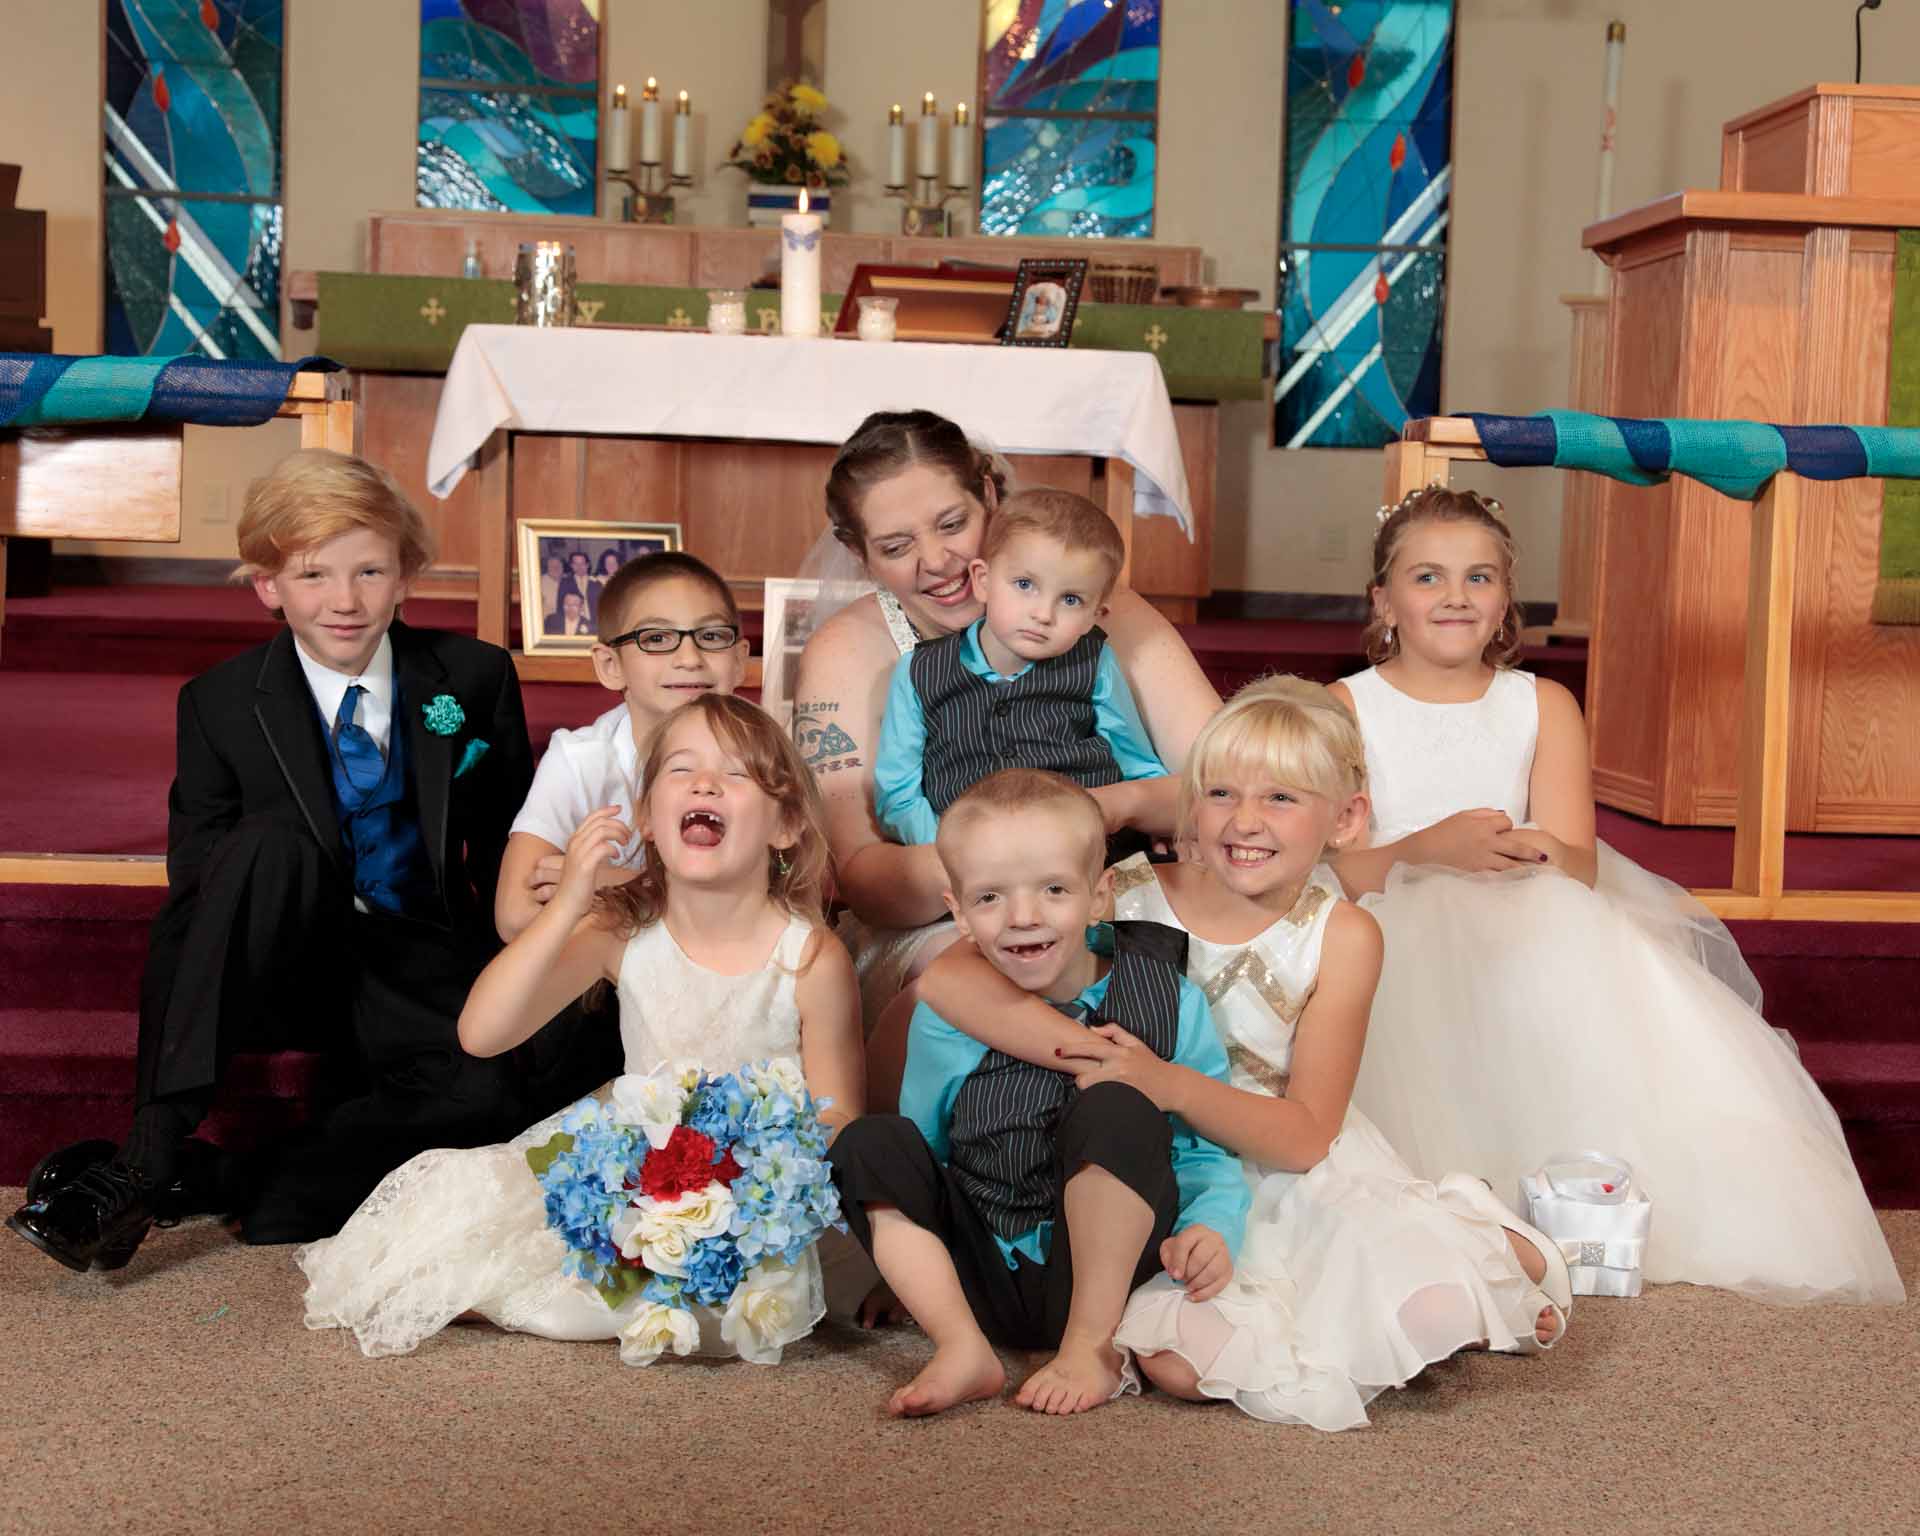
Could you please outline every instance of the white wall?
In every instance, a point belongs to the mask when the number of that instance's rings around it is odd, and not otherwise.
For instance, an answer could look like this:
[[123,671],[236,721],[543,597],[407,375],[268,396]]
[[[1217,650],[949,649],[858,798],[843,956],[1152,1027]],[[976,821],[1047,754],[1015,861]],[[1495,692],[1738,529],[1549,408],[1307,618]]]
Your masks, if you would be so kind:
[[[1616,174],[1616,208],[1717,180],[1721,122],[1818,79],[1851,78],[1851,6],[1790,0],[1459,0],[1454,196],[1442,407],[1524,411],[1565,403],[1568,325],[1557,297],[1591,280],[1578,232],[1592,215],[1602,49],[1607,21],[1629,25]],[[1156,239],[1205,247],[1218,280],[1272,294],[1277,246],[1286,5],[1280,0],[1166,0]],[[367,212],[411,205],[417,62],[412,0],[288,0],[286,172],[288,270],[360,266]],[[61,349],[94,350],[99,340],[99,0],[6,0],[7,50],[0,62],[0,158],[25,164],[20,202],[50,213],[50,314]],[[1351,593],[1360,589],[1381,476],[1376,453],[1274,451],[1264,404],[1224,407],[1214,579],[1220,588]],[[897,206],[876,194],[887,106],[933,89],[944,107],[976,96],[980,12],[975,0],[827,0],[827,90],[856,169],[856,187],[836,198],[835,228],[879,232],[897,229]],[[682,201],[686,222],[740,224],[744,203],[738,174],[715,169],[764,90],[766,30],[762,0],[604,0],[608,89],[656,74],[668,101],[682,87],[694,93],[696,186]],[[232,534],[217,514],[291,440],[288,423],[248,432],[200,432],[189,436],[186,554],[227,554]],[[1523,595],[1550,599],[1556,581],[1558,488],[1550,472],[1482,472],[1478,483],[1497,484],[1521,535]],[[1890,5],[1866,16],[1868,80],[1920,82],[1920,5]]]

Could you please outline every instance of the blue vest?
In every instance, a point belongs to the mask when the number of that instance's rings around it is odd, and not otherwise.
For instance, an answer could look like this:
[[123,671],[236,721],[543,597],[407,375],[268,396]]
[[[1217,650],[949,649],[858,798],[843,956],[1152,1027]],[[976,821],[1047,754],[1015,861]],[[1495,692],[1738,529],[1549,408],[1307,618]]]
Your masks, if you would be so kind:
[[421,916],[430,911],[435,893],[434,877],[420,827],[409,773],[404,711],[396,680],[391,736],[382,779],[363,800],[347,778],[338,750],[329,750],[334,805],[341,833],[343,852],[351,871],[355,893],[371,908],[393,914]]

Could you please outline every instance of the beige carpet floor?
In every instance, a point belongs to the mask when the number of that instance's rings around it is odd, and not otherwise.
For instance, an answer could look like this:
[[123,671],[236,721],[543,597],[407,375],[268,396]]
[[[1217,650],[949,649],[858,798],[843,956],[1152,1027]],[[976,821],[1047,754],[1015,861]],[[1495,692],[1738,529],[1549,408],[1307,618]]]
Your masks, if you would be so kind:
[[[75,1276],[0,1233],[0,1529],[9,1532],[601,1532],[983,1532],[1580,1531],[1612,1536],[1641,1531],[1920,1531],[1920,1301],[1895,1309],[1774,1309],[1691,1287],[1670,1287],[1633,1301],[1583,1299],[1565,1345],[1539,1360],[1463,1356],[1375,1403],[1372,1429],[1332,1436],[1251,1422],[1230,1408],[1132,1399],[1075,1420],[1038,1420],[1002,1400],[928,1422],[890,1423],[878,1406],[924,1355],[925,1339],[908,1329],[868,1335],[824,1328],[774,1369],[671,1361],[644,1372],[620,1367],[613,1345],[561,1344],[459,1326],[406,1358],[366,1361],[346,1335],[305,1331],[291,1249],[244,1249],[206,1220],[154,1236],[118,1276]],[[1920,1278],[1920,1211],[1882,1217],[1910,1292]]]

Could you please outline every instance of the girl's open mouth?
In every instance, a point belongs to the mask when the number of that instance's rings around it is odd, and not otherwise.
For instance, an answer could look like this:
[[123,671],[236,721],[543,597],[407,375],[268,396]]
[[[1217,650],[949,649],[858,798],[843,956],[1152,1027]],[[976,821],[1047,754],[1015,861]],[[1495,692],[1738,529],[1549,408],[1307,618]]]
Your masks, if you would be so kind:
[[720,844],[725,834],[725,824],[723,818],[713,812],[705,810],[692,810],[683,815],[680,825],[682,843],[692,847],[714,847]]

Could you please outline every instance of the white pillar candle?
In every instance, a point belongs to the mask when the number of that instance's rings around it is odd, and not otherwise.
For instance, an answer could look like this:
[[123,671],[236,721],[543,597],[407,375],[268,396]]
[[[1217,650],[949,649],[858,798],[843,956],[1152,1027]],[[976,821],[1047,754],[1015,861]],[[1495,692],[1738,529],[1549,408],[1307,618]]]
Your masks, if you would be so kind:
[[657,80],[649,76],[645,86],[640,114],[641,131],[640,160],[643,165],[658,165],[661,160],[662,139]]
[[688,91],[682,90],[678,97],[673,127],[672,144],[671,175],[676,178],[690,178],[690,97]]
[[949,187],[964,188],[970,186],[972,132],[968,119],[968,107],[964,102],[956,105],[951,135],[947,178]]
[[822,218],[808,211],[808,196],[803,188],[799,211],[782,216],[781,309],[781,334],[792,337],[817,337],[821,320],[820,287],[822,249]]
[[932,92],[923,95],[922,111],[917,127],[916,156],[916,174],[921,177],[937,177],[939,172],[938,121],[936,100]]
[[627,102],[627,88],[623,83],[614,87],[605,158],[605,169],[610,172],[626,172],[629,166],[630,114]]
[[906,183],[906,139],[902,107],[896,103],[890,109],[888,123],[888,166],[886,186],[890,187],[903,187]]

